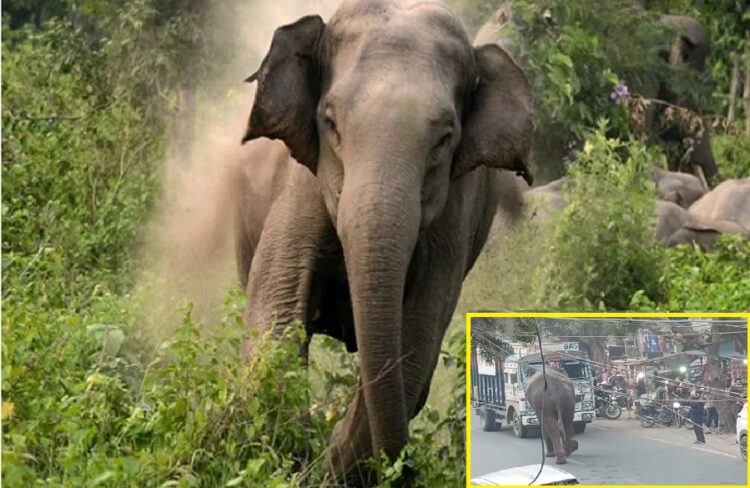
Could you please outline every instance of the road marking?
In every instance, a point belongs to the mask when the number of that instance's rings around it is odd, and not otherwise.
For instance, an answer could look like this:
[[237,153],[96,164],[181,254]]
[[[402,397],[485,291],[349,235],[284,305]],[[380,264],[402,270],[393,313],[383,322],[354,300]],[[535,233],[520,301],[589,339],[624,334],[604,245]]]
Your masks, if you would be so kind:
[[573,459],[568,458],[567,461],[567,462],[581,466],[588,466],[585,464],[580,462]]
[[643,436],[644,438],[652,440],[669,444],[680,447],[685,447],[701,451],[708,452],[721,455],[732,458],[736,458],[736,456],[722,451],[701,447],[688,445],[687,445],[662,439],[655,438],[647,436]]
[[639,485],[643,484],[643,483],[633,479],[625,477],[622,477],[622,479],[630,483],[635,485]]

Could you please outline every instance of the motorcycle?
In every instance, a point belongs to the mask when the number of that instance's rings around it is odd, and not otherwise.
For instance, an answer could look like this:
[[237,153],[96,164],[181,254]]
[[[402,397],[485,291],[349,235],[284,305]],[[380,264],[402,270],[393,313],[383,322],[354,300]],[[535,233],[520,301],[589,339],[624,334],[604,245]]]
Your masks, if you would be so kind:
[[640,419],[642,427],[649,428],[658,423],[667,426],[674,424],[679,426],[679,419],[672,410],[666,407],[657,407],[653,401],[641,401],[641,419]]
[[622,386],[615,386],[613,389],[613,399],[617,405],[621,408],[629,408],[629,399],[624,387]]
[[610,396],[606,393],[597,391],[595,393],[595,412],[597,417],[605,416],[607,418],[613,420],[619,418],[622,412],[620,407],[615,403],[610,400]]

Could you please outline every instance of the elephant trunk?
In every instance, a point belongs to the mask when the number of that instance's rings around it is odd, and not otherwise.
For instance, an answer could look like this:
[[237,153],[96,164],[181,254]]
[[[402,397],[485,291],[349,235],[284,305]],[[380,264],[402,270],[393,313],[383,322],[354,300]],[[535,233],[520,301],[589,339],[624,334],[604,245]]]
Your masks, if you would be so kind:
[[345,181],[338,208],[338,232],[344,251],[353,309],[356,339],[358,343],[363,392],[371,433],[373,453],[385,452],[388,456],[395,457],[408,441],[408,414],[405,402],[401,336],[403,299],[407,271],[417,240],[421,213],[419,183],[406,177],[397,182],[387,181],[376,169],[384,166],[378,164],[369,166],[374,170],[371,177],[359,178],[353,176]]

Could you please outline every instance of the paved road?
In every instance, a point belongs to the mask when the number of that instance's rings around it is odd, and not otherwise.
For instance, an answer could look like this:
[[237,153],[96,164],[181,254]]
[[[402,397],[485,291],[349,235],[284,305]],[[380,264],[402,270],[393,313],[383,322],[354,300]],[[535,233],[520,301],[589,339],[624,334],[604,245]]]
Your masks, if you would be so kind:
[[[706,435],[707,445],[693,445],[695,438],[693,431],[655,426],[649,429],[642,428],[637,420],[627,420],[627,414],[623,413],[622,417],[615,421],[597,419],[587,426],[585,433],[578,435],[579,449],[568,459],[568,463],[560,467],[576,475],[581,484],[710,484],[747,485],[746,465],[739,456],[739,451],[733,437],[728,436]],[[506,468],[541,462],[541,438],[517,439],[506,425],[499,432],[482,432],[477,417],[473,414],[471,425],[471,475],[476,476]],[[554,463],[554,458],[546,458],[546,462]]]

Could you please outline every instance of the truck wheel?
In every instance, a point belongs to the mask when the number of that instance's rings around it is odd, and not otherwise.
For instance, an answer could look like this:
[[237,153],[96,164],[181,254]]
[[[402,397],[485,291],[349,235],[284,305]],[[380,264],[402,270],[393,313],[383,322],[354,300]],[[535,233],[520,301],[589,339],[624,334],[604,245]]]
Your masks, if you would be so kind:
[[489,432],[494,431],[496,427],[495,424],[495,416],[494,412],[490,410],[482,409],[480,412],[480,424],[484,432]]
[[574,422],[573,425],[573,430],[575,434],[579,434],[584,433],[586,426],[586,422],[580,421],[582,422]]
[[510,410],[508,421],[512,426],[513,432],[516,437],[521,438],[527,438],[529,429],[522,425],[520,417],[517,417],[514,410]]

